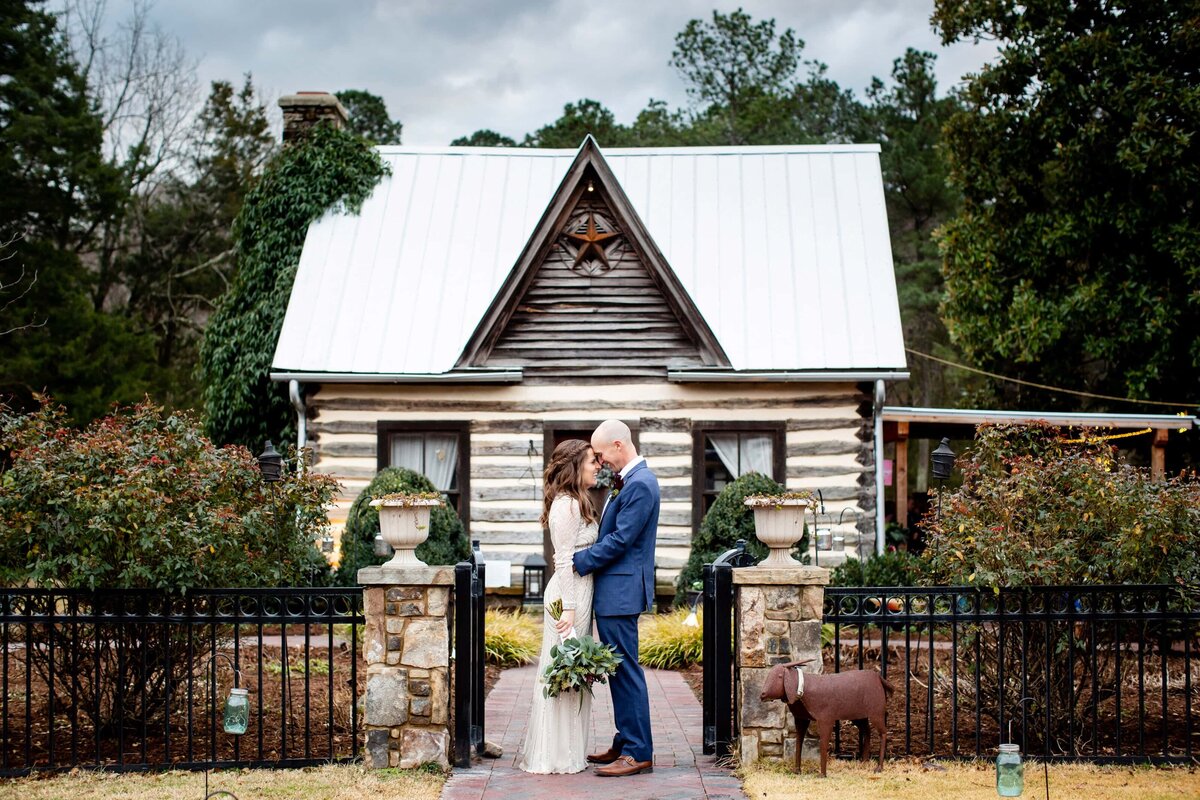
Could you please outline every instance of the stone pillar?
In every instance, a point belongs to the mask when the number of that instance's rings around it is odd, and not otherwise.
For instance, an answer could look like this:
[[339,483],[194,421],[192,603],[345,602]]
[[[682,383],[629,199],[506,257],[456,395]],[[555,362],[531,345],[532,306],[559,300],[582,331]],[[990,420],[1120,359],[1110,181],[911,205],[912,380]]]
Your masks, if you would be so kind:
[[774,700],[764,702],[759,699],[769,668],[776,664],[812,658],[805,672],[822,672],[821,636],[824,590],[829,581],[829,570],[816,567],[772,568],[750,567],[733,570],[739,628],[735,651],[738,680],[734,689],[740,710],[740,757],[743,764],[752,764],[762,759],[795,763],[795,724],[784,703]]
[[278,102],[283,114],[283,143],[288,144],[304,137],[310,129],[319,123],[324,122],[338,128],[343,128],[348,124],[349,115],[347,110],[334,95],[327,92],[300,92],[282,97]]
[[451,740],[449,704],[449,669],[451,640],[448,625],[449,595],[454,582],[454,568],[418,566],[400,568],[368,567],[358,571],[358,582],[364,586],[365,627],[363,648],[367,671],[363,721],[366,732],[366,766],[373,768],[413,768],[430,761],[449,768]]

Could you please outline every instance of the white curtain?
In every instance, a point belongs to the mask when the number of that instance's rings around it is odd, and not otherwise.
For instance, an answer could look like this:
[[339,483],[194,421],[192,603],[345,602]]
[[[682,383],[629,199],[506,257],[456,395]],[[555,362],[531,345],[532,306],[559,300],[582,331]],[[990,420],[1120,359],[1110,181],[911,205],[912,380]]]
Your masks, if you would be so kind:
[[739,460],[738,455],[738,434],[732,433],[730,434],[709,434],[707,438],[725,468],[732,477],[736,478],[740,476],[738,469]]
[[773,443],[771,435],[724,433],[707,435],[708,440],[726,469],[735,479],[749,472],[758,472],[769,477],[773,477]]
[[438,490],[444,492],[456,489],[455,482],[458,463],[458,436],[454,434],[428,434],[425,438],[425,466],[424,473],[434,484]]
[[397,434],[392,436],[391,443],[391,455],[390,466],[405,468],[419,472],[423,472],[423,436],[419,434]]
[[740,463],[743,474],[753,471],[769,477],[773,477],[773,446],[772,437],[768,435],[742,435],[741,440],[741,456]]
[[458,434],[432,434],[396,434],[391,437],[391,466],[411,469],[428,477],[439,491],[444,492],[457,490],[456,482],[458,462]]

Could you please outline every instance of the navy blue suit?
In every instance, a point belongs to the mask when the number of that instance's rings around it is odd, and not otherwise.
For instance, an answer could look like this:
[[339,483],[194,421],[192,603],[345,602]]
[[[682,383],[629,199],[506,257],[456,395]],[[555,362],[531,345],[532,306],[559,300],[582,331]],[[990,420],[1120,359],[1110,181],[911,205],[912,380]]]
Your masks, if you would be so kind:
[[594,574],[594,613],[601,642],[612,645],[624,658],[610,682],[617,731],[613,745],[614,749],[639,761],[651,761],[653,751],[647,690],[643,671],[638,662],[638,616],[652,607],[654,590],[654,556],[660,504],[660,494],[657,479],[644,461],[632,468],[625,478],[623,487],[604,509],[597,540],[591,547],[573,555],[576,572],[581,575]]

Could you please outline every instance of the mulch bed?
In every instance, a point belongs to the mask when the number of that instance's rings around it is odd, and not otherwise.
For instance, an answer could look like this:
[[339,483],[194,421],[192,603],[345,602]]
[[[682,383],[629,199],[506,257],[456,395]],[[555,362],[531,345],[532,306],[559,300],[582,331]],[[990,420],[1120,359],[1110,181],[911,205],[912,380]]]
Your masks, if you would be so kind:
[[[928,700],[929,650],[914,643],[906,652],[901,636],[899,646],[889,642],[888,680],[896,690],[888,698],[889,753],[922,758],[957,755],[990,757],[1001,740],[998,722],[984,709],[980,709],[977,740],[975,707],[972,703],[973,675],[962,651],[959,655],[958,676],[961,688],[955,704],[949,680],[951,672],[951,651],[934,648],[934,697],[931,735]],[[1184,659],[1172,650],[1168,655],[1169,688],[1166,708],[1167,720],[1164,726],[1160,676],[1162,664],[1159,652],[1144,655],[1144,687],[1139,694],[1135,654],[1124,663],[1120,723],[1113,693],[1104,694],[1097,707],[1096,724],[1098,742],[1092,742],[1092,703],[1086,691],[1076,701],[1075,750],[1080,757],[1116,755],[1116,732],[1120,731],[1121,755],[1134,755],[1143,740],[1147,755],[1162,755],[1165,737],[1168,754],[1182,755],[1187,739],[1187,699],[1184,689]],[[850,722],[839,724],[838,754],[852,757],[858,734]],[[698,665],[677,670],[702,704],[703,667]],[[1030,714],[1025,721],[1029,732],[1028,750],[1035,754],[1041,750],[1040,730],[1045,718]],[[841,671],[858,669],[858,649],[843,642]],[[880,647],[863,648],[863,668],[880,669]],[[824,672],[833,673],[832,647],[825,648]],[[1013,739],[1020,741],[1022,720],[1018,713],[1012,724]],[[1193,728],[1197,728],[1200,698],[1192,697]],[[1056,752],[1070,751],[1070,740],[1055,738]],[[1193,659],[1192,693],[1200,683],[1197,659]]]
[[[0,758],[4,769],[69,767],[73,765],[143,765],[163,767],[201,761],[271,761],[352,757],[351,719],[355,702],[349,682],[352,667],[349,649],[335,648],[331,659],[327,648],[310,648],[310,666],[305,667],[303,647],[290,642],[286,705],[280,647],[264,646],[261,653],[262,674],[260,679],[258,646],[239,646],[240,686],[250,691],[250,724],[246,733],[237,737],[222,730],[223,705],[234,675],[223,659],[218,662],[218,695],[210,698],[208,659],[197,660],[189,703],[187,683],[174,687],[169,719],[160,712],[147,721],[135,720],[98,734],[82,704],[73,707],[69,694],[55,697],[52,727],[46,682],[35,671],[27,679],[24,651],[13,648],[4,663],[7,693]],[[361,691],[366,675],[360,663],[357,678]],[[332,669],[332,704],[330,697],[330,665]]]

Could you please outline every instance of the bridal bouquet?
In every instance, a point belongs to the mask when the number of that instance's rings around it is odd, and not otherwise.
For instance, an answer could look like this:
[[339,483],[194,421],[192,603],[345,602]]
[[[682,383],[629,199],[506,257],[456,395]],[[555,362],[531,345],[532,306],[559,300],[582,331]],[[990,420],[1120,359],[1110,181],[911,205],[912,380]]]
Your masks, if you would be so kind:
[[[569,638],[551,648],[551,662],[544,671],[545,684],[544,696],[548,698],[556,697],[563,692],[584,690],[593,695],[592,684],[606,682],[609,676],[613,675],[623,658],[609,646],[601,644],[588,635]],[[547,607],[552,619],[558,620],[562,613],[562,600],[556,600]]]

